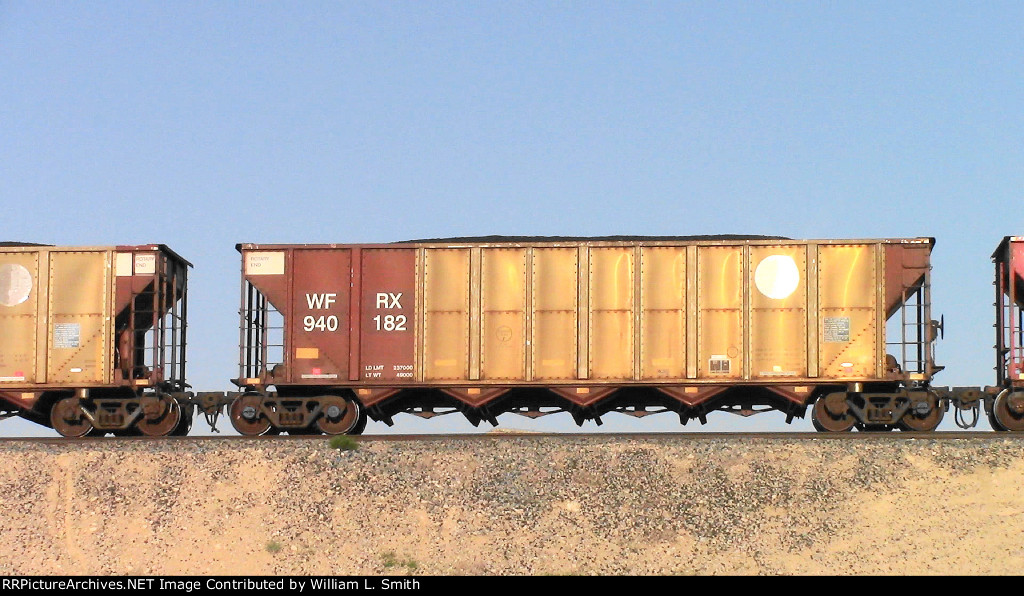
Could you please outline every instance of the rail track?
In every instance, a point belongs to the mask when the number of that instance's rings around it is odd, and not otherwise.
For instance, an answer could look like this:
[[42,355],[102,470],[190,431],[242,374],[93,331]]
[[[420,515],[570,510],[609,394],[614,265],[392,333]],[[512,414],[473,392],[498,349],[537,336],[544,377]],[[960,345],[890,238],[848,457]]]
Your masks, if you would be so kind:
[[[459,434],[419,434],[363,435],[355,439],[359,442],[374,443],[425,441],[505,441],[565,439],[662,441],[667,440],[706,441],[719,439],[764,440],[775,442],[790,441],[890,441],[895,442],[929,440],[1011,441],[1024,442],[1024,434],[950,431],[930,432],[887,432],[830,433],[802,432],[787,433],[771,432],[645,433],[549,433],[515,432]],[[20,437],[0,438],[0,443],[31,443],[64,445],[71,444],[97,444],[155,442],[161,443],[214,442],[279,442],[284,441],[329,442],[330,436],[287,435],[247,437],[231,435],[232,436],[134,437]]]

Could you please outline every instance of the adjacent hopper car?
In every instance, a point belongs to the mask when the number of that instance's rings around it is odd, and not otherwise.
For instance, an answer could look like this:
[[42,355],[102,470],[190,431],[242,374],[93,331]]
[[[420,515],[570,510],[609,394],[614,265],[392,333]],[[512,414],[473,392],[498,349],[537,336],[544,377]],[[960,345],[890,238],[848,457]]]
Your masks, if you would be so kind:
[[186,303],[188,262],[163,245],[73,248],[5,243],[0,246],[0,413],[15,414],[53,428],[66,437],[109,433],[158,435],[187,434],[193,418],[193,408],[185,391]]
[[996,397],[986,400],[986,408],[991,425],[995,430],[1024,431],[1024,325],[1021,320],[1024,313],[1024,237],[1005,237],[992,256],[995,267],[995,297],[996,361],[995,365],[997,385],[986,389],[988,394],[994,393]]
[[67,434],[186,434],[197,409],[213,424],[224,411],[240,434],[359,434],[370,418],[390,424],[399,412],[428,417],[458,412],[476,425],[508,412],[534,417],[567,411],[579,425],[614,412],[635,416],[671,411],[684,423],[720,410],[746,415],[778,409],[790,420],[809,414],[818,431],[932,431],[952,409],[961,427],[976,424],[982,407],[995,430],[1024,431],[1024,351],[1020,309],[1024,302],[1024,237],[1005,237],[993,257],[996,267],[997,385],[990,387],[935,387],[934,344],[943,327],[931,314],[930,257],[934,239],[810,240],[734,237],[472,238],[365,245],[241,245],[241,300],[237,391],[192,393],[184,382],[188,263],[164,246],[81,248],[0,245],[0,408]]

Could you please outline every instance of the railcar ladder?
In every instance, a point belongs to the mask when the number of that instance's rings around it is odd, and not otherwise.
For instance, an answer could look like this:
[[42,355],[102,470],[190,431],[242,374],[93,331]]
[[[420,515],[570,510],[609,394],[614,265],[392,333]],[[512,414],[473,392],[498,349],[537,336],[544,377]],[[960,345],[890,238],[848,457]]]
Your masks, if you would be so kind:
[[997,263],[996,298],[996,324],[996,369],[998,385],[1003,386],[1011,375],[1011,366],[1020,366],[1024,361],[1024,325],[1022,321],[1024,310],[1018,302],[1020,298],[1016,296],[1016,281],[1007,270],[1005,263]]
[[284,318],[280,311],[269,302],[265,296],[248,281],[243,281],[243,305],[240,311],[240,353],[239,360],[241,379],[259,378],[264,374],[272,371],[273,367],[284,362]]
[[901,289],[900,324],[900,334],[899,341],[886,341],[887,352],[898,352],[901,371],[905,374],[931,374],[930,366],[935,356],[930,352],[933,348],[930,328],[931,324],[930,283],[927,266],[922,270],[921,283],[911,286],[903,285]]

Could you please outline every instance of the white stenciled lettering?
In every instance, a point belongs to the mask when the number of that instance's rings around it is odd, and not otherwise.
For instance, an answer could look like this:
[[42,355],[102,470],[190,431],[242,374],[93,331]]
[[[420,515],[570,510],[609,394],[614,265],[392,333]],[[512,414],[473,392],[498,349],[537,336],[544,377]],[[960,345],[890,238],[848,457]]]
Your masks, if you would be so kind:
[[335,293],[322,293],[320,294],[307,294],[305,295],[309,309],[311,310],[328,309],[336,302],[337,294]]
[[403,292],[395,293],[376,293],[376,309],[401,309],[400,300],[402,296]]
[[405,331],[407,319],[405,315],[376,315],[373,319],[376,326],[376,330],[393,331]]
[[311,315],[306,315],[303,321],[305,331],[337,331],[339,324],[338,317],[333,315],[316,317]]

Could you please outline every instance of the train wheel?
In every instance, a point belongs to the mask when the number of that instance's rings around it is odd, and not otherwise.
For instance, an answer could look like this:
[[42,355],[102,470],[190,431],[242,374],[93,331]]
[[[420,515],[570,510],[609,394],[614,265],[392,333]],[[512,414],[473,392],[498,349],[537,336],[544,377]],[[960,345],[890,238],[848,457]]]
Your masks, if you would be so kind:
[[355,426],[349,433],[351,435],[361,435],[364,431],[368,421],[368,417],[365,411],[361,411],[359,419]]
[[357,434],[352,432],[358,425],[360,419],[363,415],[362,409],[356,401],[347,399],[337,396],[325,396],[322,400],[322,414],[316,421],[316,426],[324,433],[330,435],[349,434]]
[[999,432],[1005,432],[1009,430],[1002,426],[996,418],[994,411],[995,410],[986,412],[987,417],[993,430]]
[[181,410],[181,417],[179,423],[171,433],[174,436],[187,436],[191,429],[194,417],[194,407],[191,403],[184,406],[179,406]]
[[230,417],[232,425],[239,433],[249,436],[259,436],[267,433],[271,428],[271,422],[259,411],[262,399],[258,394],[241,395],[233,401],[230,407]]
[[94,430],[92,423],[83,414],[78,397],[68,397],[56,402],[51,410],[50,421],[53,428],[62,435],[66,437],[82,437]]
[[941,422],[944,416],[944,411],[937,397],[930,396],[928,403],[929,409],[926,414],[918,414],[912,406],[899,421],[898,427],[903,431],[922,432],[927,432],[934,431]]
[[143,398],[141,407],[144,414],[135,425],[142,434],[149,436],[167,436],[173,432],[181,420],[181,410],[175,399],[168,396],[155,396]]
[[1012,392],[1008,389],[1001,392],[996,398],[993,405],[993,416],[1002,429],[1013,432],[1017,432],[1024,431],[1024,392]]
[[820,397],[814,404],[812,411],[812,423],[815,429],[821,432],[846,432],[851,430],[856,422],[856,418],[846,409],[845,400],[845,393],[839,392]]

